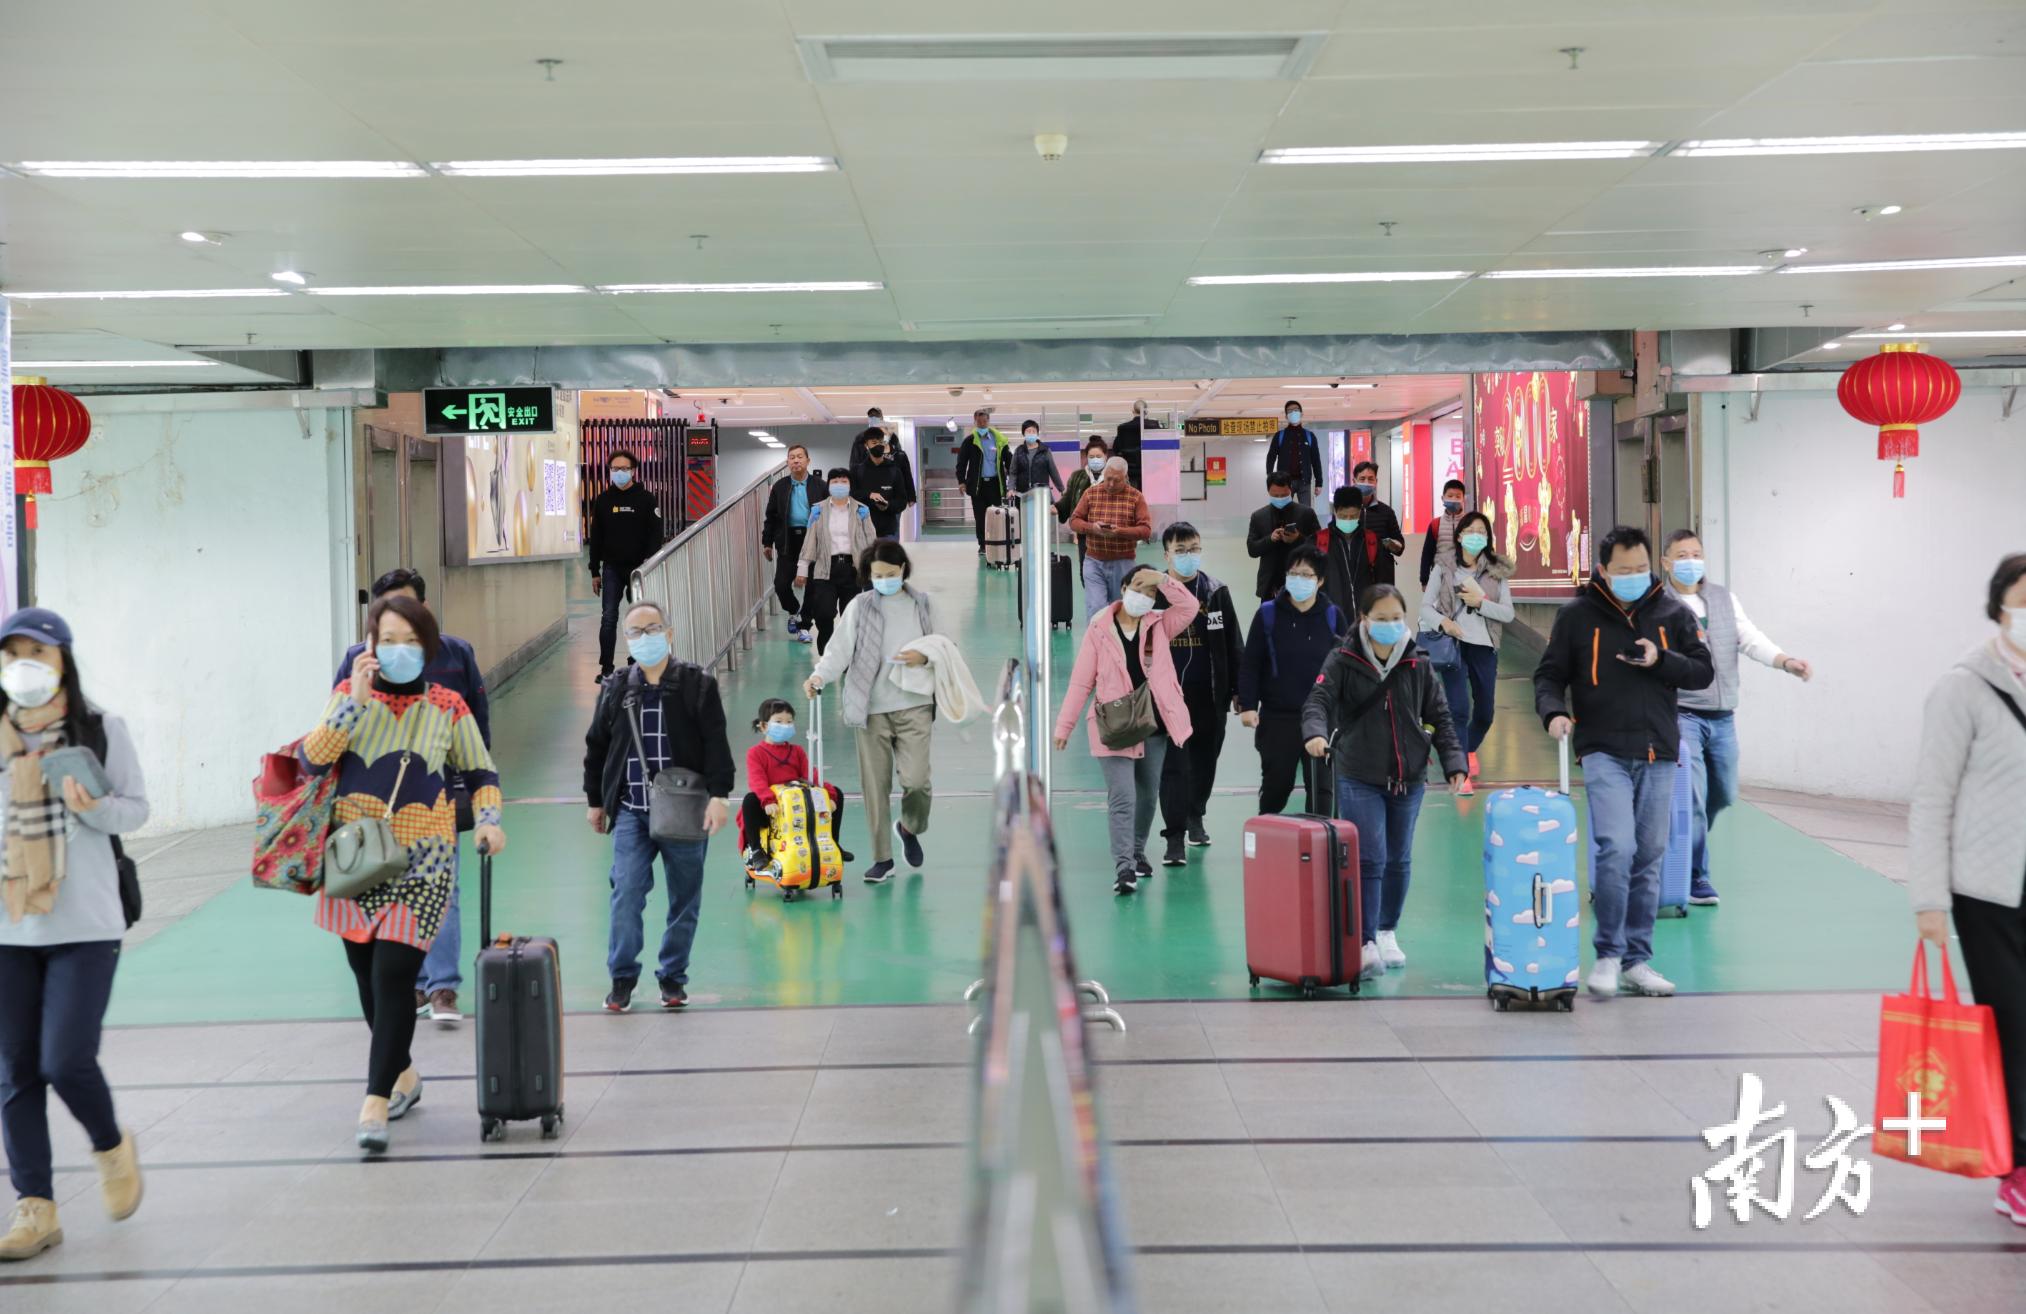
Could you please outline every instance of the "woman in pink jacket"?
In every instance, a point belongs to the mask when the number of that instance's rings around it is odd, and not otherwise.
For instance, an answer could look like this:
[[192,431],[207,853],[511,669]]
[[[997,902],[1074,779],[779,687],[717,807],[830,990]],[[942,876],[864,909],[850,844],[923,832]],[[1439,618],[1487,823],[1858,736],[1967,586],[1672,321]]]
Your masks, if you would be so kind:
[[[1171,639],[1191,626],[1200,605],[1190,588],[1153,565],[1142,565],[1127,576],[1120,601],[1105,607],[1092,618],[1081,644],[1054,731],[1055,749],[1066,749],[1070,733],[1094,693],[1097,705],[1125,699],[1141,686],[1150,686],[1156,727],[1148,738],[1121,748],[1107,748],[1100,737],[1096,705],[1088,717],[1090,749],[1100,763],[1107,786],[1110,844],[1116,874],[1115,893],[1134,894],[1139,880],[1153,875],[1144,853],[1157,802],[1163,765],[1170,743],[1180,746],[1190,738],[1192,726],[1170,653]],[[1156,611],[1156,599],[1165,599],[1166,608]]]

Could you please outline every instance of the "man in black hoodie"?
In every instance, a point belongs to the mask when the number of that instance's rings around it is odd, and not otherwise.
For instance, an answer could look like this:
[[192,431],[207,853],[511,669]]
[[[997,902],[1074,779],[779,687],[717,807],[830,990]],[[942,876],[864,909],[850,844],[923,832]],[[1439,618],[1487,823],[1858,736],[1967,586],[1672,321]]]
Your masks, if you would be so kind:
[[1364,526],[1362,497],[1352,486],[1341,486],[1332,494],[1331,519],[1318,530],[1313,545],[1325,559],[1324,590],[1347,620],[1359,614],[1357,610],[1365,590],[1377,582],[1377,563],[1387,555],[1377,537]]
[[869,460],[868,449],[875,443],[888,443],[888,436],[884,428],[883,412],[875,406],[867,411],[867,427],[855,436],[850,446],[846,463],[855,480]]
[[1171,654],[1193,729],[1186,745],[1170,748],[1163,767],[1160,793],[1166,848],[1162,866],[1185,865],[1185,843],[1201,847],[1212,843],[1203,824],[1231,711],[1243,641],[1229,588],[1201,569],[1202,536],[1192,524],[1177,521],[1161,535],[1170,575],[1193,591],[1201,607],[1193,623],[1172,637]]
[[893,448],[883,430],[872,430],[873,437],[865,446],[863,463],[853,468],[855,496],[869,507],[876,537],[898,539],[901,514],[916,501],[917,494],[910,463],[906,454]]
[[1674,987],[1651,966],[1651,935],[1658,909],[1659,877],[1668,842],[1670,805],[1680,748],[1677,691],[1706,689],[1715,678],[1714,664],[1692,613],[1653,578],[1649,540],[1641,530],[1620,525],[1601,540],[1596,573],[1583,593],[1560,610],[1534,677],[1537,712],[1554,739],[1571,738],[1582,767],[1592,833],[1592,886],[1596,962],[1587,984],[1591,993],[1610,998],[1624,985],[1642,995],[1671,995]]
[[613,672],[617,628],[621,605],[630,595],[631,574],[665,542],[656,496],[637,482],[638,462],[632,453],[621,449],[610,456],[607,470],[612,485],[595,497],[591,508],[588,552],[593,591],[601,597],[600,646],[600,681]]
[[1314,538],[1321,526],[1313,509],[1294,501],[1290,476],[1283,471],[1267,475],[1268,503],[1254,511],[1249,520],[1246,543],[1248,555],[1259,560],[1255,591],[1261,601],[1275,597],[1281,591],[1291,554]]

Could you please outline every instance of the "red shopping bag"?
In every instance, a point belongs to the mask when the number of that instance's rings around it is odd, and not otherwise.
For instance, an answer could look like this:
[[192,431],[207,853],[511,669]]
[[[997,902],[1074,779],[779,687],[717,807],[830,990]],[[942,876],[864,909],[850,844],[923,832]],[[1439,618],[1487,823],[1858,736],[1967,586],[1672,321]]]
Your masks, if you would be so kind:
[[[1961,1003],[1947,952],[1942,952],[1944,997],[1930,997],[1925,943],[1917,947],[1909,994],[1885,996],[1881,1009],[1878,1074],[1872,1147],[1876,1155],[1971,1178],[2003,1176],[2013,1169],[2013,1143],[1997,1034],[1991,1008]],[[1918,1155],[1911,1154],[1906,1130],[1883,1131],[1887,1119],[1909,1118],[1909,1092],[1919,1093],[1918,1117],[1946,1121],[1943,1128],[1922,1128]]]
[[333,819],[338,771],[334,769],[313,777],[302,770],[294,755],[300,739],[279,752],[264,755],[259,776],[252,782],[256,809],[256,827],[251,866],[252,880],[257,888],[282,890],[307,895],[315,893],[322,884],[323,847]]

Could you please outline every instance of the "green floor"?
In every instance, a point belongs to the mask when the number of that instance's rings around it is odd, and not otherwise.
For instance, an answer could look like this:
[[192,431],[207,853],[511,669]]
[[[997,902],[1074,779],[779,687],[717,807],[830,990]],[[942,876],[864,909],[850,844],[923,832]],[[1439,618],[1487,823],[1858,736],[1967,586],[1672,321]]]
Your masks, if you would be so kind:
[[[716,842],[690,976],[697,1004],[780,1005],[951,1002],[976,975],[992,755],[984,728],[941,724],[934,745],[936,800],[927,873],[868,888],[852,875],[845,898],[784,905],[774,892],[744,890],[733,842]],[[1911,947],[1904,897],[1892,884],[1745,804],[1726,815],[1713,840],[1723,907],[1659,924],[1655,963],[1687,991],[1742,991],[1893,987]],[[1234,720],[1223,768],[1208,827],[1217,843],[1123,900],[1111,895],[1100,776],[1080,734],[1055,762],[1057,828],[1068,869],[1064,881],[1079,968],[1122,998],[1247,998],[1238,835],[1252,808],[1258,761]],[[581,792],[582,734],[594,692],[595,614],[579,602],[571,641],[522,674],[494,699],[495,750],[507,795],[509,848],[499,863],[496,926],[560,939],[570,1007],[595,1008],[604,994],[608,843],[584,825]],[[357,1000],[337,944],[312,926],[310,901],[239,885],[129,953],[118,980],[111,1021],[129,1023],[351,1016]],[[1415,882],[1400,933],[1410,964],[1370,989],[1380,995],[1466,995],[1481,991],[1483,916],[1480,851],[1483,802],[1430,793],[1417,836]],[[962,636],[980,684],[989,690],[1005,658],[1019,651],[1013,574],[983,571],[968,540],[941,536],[920,546],[916,579],[936,593],[946,631]],[[723,682],[735,751],[742,759],[753,711],[763,697],[794,693],[812,657],[773,629]],[[1500,687],[1501,716],[1482,754],[1488,779],[1543,780],[1553,773],[1553,756],[1533,717],[1523,669],[1509,670]],[[1249,623],[1252,570],[1235,535],[1213,535],[1208,567],[1232,584]],[[856,754],[831,708],[829,770],[849,793],[857,790]],[[467,959],[478,940],[477,873],[467,848],[463,896]],[[851,800],[843,840],[866,859],[862,810]],[[1058,689],[1074,655],[1068,633],[1054,639]]]

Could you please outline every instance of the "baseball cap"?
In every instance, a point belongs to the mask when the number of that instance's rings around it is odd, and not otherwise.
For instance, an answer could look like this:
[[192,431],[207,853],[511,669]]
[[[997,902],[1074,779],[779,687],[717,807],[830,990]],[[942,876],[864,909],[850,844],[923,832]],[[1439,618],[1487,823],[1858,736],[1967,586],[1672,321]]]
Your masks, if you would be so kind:
[[74,641],[71,627],[59,614],[46,608],[29,607],[17,610],[0,623],[0,641],[19,635],[29,636],[42,642],[69,648]]

